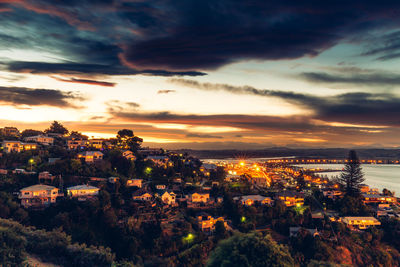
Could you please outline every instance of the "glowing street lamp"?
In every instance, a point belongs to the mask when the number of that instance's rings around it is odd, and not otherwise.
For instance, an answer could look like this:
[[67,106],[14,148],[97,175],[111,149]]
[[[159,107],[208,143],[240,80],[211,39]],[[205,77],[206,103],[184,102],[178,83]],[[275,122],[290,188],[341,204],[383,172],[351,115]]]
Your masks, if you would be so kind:
[[145,174],[148,175],[150,175],[152,170],[152,168],[148,167],[145,169]]
[[191,233],[187,234],[189,235],[183,237],[182,239],[185,243],[189,244],[193,242],[195,238],[195,235]]
[[28,162],[30,163],[30,170],[32,173],[33,162],[34,164],[34,160],[32,157],[31,160],[30,158]]
[[244,166],[246,164],[243,162],[238,163],[241,165],[239,166]]

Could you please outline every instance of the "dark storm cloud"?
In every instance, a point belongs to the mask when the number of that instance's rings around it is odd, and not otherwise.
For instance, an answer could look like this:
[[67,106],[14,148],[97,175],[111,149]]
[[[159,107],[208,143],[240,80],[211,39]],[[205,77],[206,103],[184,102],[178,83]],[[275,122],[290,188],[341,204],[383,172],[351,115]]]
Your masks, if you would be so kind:
[[141,68],[158,68],[178,70],[197,69],[213,69],[239,60],[254,59],[265,59],[269,60],[290,59],[306,56],[314,56],[342,40],[354,36],[378,26],[389,25],[398,25],[399,19],[395,12],[390,12],[391,8],[398,9],[400,5],[398,1],[387,1],[383,4],[372,1],[350,1],[345,4],[335,1],[237,1],[215,0],[206,1],[187,0],[173,6],[171,13],[177,23],[168,29],[168,33],[161,36],[151,37],[131,44],[124,55],[133,66]]
[[367,40],[370,45],[369,49],[365,52],[360,55],[365,56],[375,56],[377,60],[384,61],[399,58],[400,56],[400,31],[395,31],[384,35],[377,38],[372,37],[368,40]]
[[[285,91],[259,89],[248,86],[234,86],[226,84],[201,83],[193,80],[181,79],[170,79],[171,82],[200,90],[211,91],[224,91],[236,94],[242,94],[255,95],[265,97],[276,97],[296,105],[312,110],[314,114],[310,118],[322,120],[328,122],[337,122],[370,125],[400,126],[400,98],[394,94],[386,93],[373,93],[357,92],[334,95],[335,96],[321,96]],[[385,81],[381,79],[381,84]]]
[[22,105],[35,106],[50,106],[68,108],[79,108],[75,103],[76,102],[84,100],[84,98],[74,93],[48,89],[33,89],[22,87],[0,87],[0,102],[7,105],[11,105],[18,106]]
[[38,74],[81,74],[104,75],[134,75],[141,74],[145,75],[166,76],[166,77],[173,76],[200,76],[205,75],[205,73],[194,71],[173,72],[161,70],[145,70],[139,71],[123,66],[113,65],[91,64],[75,63],[77,62],[67,63],[56,63],[34,62],[28,62],[14,61],[6,64],[6,68],[10,71],[16,72],[20,72]]
[[[70,62],[65,65],[30,65],[33,73],[44,73],[54,67],[57,73],[68,72],[84,72],[113,75],[122,73],[129,74],[145,73],[152,75],[200,75],[195,70],[205,70],[214,69],[230,63],[248,59],[271,60],[292,59],[307,56],[314,56],[342,41],[348,41],[378,28],[383,31],[399,26],[400,18],[395,11],[399,9],[400,2],[387,0],[382,2],[357,0],[344,2],[340,1],[317,1],[313,0],[301,1],[262,1],[194,0],[179,1],[165,0],[135,1],[48,1],[12,0],[3,2],[2,8],[14,10],[2,13],[1,24],[16,30],[23,25],[23,29],[15,34],[9,32],[2,42],[28,46],[37,49],[59,53]],[[396,55],[396,46],[388,44],[388,48]],[[18,68],[14,65],[9,68],[16,71],[22,68],[20,63]],[[21,42],[14,42],[18,37]]]

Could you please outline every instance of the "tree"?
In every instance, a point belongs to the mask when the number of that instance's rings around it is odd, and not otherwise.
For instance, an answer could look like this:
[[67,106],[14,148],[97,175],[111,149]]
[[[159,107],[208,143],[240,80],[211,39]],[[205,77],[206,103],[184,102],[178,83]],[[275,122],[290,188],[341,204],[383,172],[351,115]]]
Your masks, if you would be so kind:
[[40,135],[44,133],[41,131],[31,129],[27,129],[23,131],[22,130],[21,137],[23,138],[27,137]]
[[364,175],[361,168],[359,160],[355,151],[351,150],[349,153],[348,160],[345,166],[343,171],[338,179],[338,181],[341,185],[346,195],[351,196],[355,196],[359,195],[360,191],[360,186],[364,181]]
[[211,255],[207,263],[207,267],[228,266],[246,267],[250,266],[254,267],[269,266],[294,266],[294,261],[286,247],[278,244],[272,239],[270,235],[263,236],[261,233],[254,233],[246,234],[238,233],[228,239],[221,241]]
[[80,139],[87,140],[88,138],[88,136],[84,135],[81,133],[77,131],[71,131],[69,136],[72,138],[76,139]]
[[48,129],[45,130],[46,133],[55,133],[65,135],[69,132],[67,128],[66,128],[60,123],[56,121],[53,121],[53,122]]
[[118,131],[117,138],[118,142],[118,146],[123,149],[129,149],[133,151],[137,151],[138,147],[139,148],[143,141],[143,139],[138,137],[139,136],[135,136],[132,130],[127,129],[123,129],[123,130]]

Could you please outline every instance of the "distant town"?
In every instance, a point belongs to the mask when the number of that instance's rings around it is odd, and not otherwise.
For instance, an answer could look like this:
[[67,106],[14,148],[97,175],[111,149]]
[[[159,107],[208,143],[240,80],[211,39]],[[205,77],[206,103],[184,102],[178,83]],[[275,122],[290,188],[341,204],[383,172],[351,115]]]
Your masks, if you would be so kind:
[[[233,160],[201,160],[186,153],[142,146],[143,140],[128,129],[121,129],[113,139],[91,139],[76,131],[70,131],[56,120],[44,131],[28,129],[20,132],[15,126],[1,128],[0,188],[0,226],[16,230],[33,244],[27,248],[28,261],[33,259],[64,265],[74,256],[78,263],[69,266],[80,266],[87,254],[91,257],[87,266],[184,266],[217,266],[217,247],[224,242],[240,242],[231,238],[252,233],[251,239],[261,238],[256,233],[268,234],[274,250],[278,249],[288,266],[318,266],[322,262],[353,265],[396,266],[399,254],[396,249],[400,239],[400,211],[399,200],[389,188],[380,191],[367,185],[359,172],[360,164],[399,164],[399,160],[358,159],[354,150],[347,158],[282,158],[257,161],[240,158]],[[345,165],[342,175],[334,180],[319,174],[330,169],[311,169],[298,164],[324,164],[340,163]],[[371,252],[384,256],[371,256]],[[44,245],[43,239],[51,240]]]

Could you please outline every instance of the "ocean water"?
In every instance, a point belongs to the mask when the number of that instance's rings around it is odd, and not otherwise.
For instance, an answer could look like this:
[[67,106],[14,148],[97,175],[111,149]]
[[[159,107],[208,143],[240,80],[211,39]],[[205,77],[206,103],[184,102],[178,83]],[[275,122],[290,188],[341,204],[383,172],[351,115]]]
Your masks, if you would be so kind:
[[[396,192],[396,196],[400,198],[400,165],[372,164],[361,164],[365,179],[365,184],[367,184],[372,188],[378,188],[380,191],[385,188],[391,191]],[[343,170],[344,165],[340,164],[306,164],[304,165],[296,165],[306,168],[321,168],[328,169],[337,170],[337,172],[326,172],[320,174],[325,175],[329,177],[340,175],[342,168]]]

